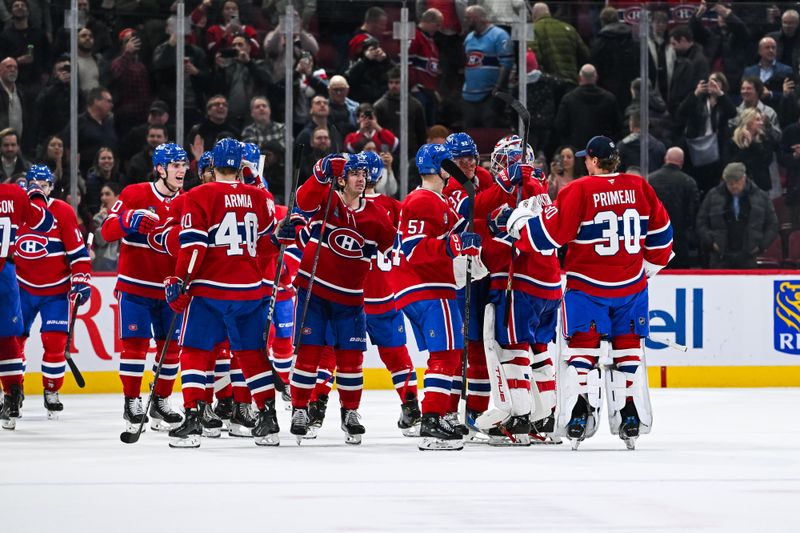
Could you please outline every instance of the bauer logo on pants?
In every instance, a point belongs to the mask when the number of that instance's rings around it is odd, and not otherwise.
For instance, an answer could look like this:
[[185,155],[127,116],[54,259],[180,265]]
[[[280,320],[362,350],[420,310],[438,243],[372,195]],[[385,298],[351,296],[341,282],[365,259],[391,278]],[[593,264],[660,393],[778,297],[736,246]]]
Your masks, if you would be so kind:
[[800,280],[773,280],[774,288],[773,304],[774,312],[774,350],[781,352],[794,355],[800,355]]

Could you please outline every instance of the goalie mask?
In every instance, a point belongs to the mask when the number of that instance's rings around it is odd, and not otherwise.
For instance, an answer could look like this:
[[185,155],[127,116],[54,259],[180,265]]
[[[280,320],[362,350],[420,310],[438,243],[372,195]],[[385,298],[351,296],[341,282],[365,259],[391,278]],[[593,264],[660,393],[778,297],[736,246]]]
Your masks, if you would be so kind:
[[[517,162],[521,162],[522,150],[522,139],[517,135],[508,135],[497,142],[493,150],[491,157],[491,165],[490,170],[492,174],[497,174],[512,164]],[[534,160],[534,156],[532,148],[528,144],[526,152],[526,159],[525,163],[532,164]]]

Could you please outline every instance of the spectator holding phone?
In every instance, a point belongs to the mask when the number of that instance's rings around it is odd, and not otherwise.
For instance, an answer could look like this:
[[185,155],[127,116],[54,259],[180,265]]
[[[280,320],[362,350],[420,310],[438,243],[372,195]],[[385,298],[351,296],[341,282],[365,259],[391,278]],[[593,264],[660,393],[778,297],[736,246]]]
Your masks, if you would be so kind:
[[386,92],[388,85],[388,73],[394,65],[377,40],[369,37],[363,43],[363,49],[359,58],[344,75],[350,82],[350,97],[357,102],[375,102]]
[[223,24],[212,25],[208,30],[206,35],[207,49],[210,56],[215,57],[217,53],[226,48],[230,48],[233,42],[234,37],[241,34],[245,36],[249,48],[249,52],[250,57],[261,57],[261,50],[258,42],[256,30],[252,27],[241,23],[239,17],[239,6],[237,2],[233,0],[226,0],[222,5],[222,12]]
[[115,106],[114,111],[117,133],[120,137],[130,129],[146,120],[150,105],[153,101],[150,83],[150,74],[148,68],[140,59],[139,55],[142,45],[141,37],[134,29],[128,28],[118,33],[122,52],[111,63],[112,78],[111,89],[115,97]]
[[363,103],[358,106],[357,117],[359,126],[358,130],[349,134],[345,138],[345,150],[351,153],[361,152],[368,141],[374,142],[379,152],[393,152],[399,145],[399,141],[393,133],[379,124],[375,116],[375,112],[373,106],[367,103]]

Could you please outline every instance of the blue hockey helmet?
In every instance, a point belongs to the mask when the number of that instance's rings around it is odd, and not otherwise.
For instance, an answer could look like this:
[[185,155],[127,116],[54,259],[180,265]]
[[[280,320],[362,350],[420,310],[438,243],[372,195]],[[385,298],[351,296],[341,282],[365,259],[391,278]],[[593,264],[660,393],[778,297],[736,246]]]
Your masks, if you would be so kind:
[[381,177],[382,172],[384,168],[384,164],[379,154],[375,152],[368,151],[363,153],[368,161],[368,173],[367,178],[369,183],[377,183]]
[[416,164],[420,175],[439,174],[442,161],[451,157],[450,153],[446,146],[441,144],[426,144],[420,147],[416,155]]
[[55,178],[47,165],[35,164],[29,168],[26,174],[26,180],[29,184],[32,181],[46,181],[52,186],[55,182]]
[[473,156],[477,158],[479,154],[477,146],[471,136],[463,132],[449,134],[445,141],[445,146],[450,152],[452,157],[455,158],[469,156]]
[[156,147],[152,156],[153,169],[160,165],[165,168],[166,168],[169,163],[176,161],[181,161],[188,162],[188,156],[184,149],[175,143],[165,143]]
[[202,175],[207,168],[213,167],[213,157],[211,151],[205,151],[202,155],[198,161],[197,166],[198,170],[198,174]]
[[345,176],[351,171],[360,169],[365,171],[368,181],[370,177],[370,162],[365,152],[360,152],[356,154],[350,154],[344,166],[344,172]]
[[239,169],[242,161],[242,144],[237,140],[230,138],[224,138],[216,143],[212,150],[213,164],[215,168],[228,168]]
[[257,144],[251,143],[242,143],[242,158],[245,162],[253,164],[257,167],[259,163],[261,155],[260,149]]

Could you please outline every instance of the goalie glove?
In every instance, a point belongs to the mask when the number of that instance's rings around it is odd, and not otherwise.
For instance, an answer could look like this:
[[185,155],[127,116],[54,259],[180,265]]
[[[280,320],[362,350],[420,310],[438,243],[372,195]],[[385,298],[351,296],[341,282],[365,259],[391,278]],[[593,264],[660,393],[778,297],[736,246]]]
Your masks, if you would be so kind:
[[509,193],[513,192],[514,188],[521,183],[528,180],[534,173],[534,168],[532,165],[519,163],[514,163],[498,173],[495,177],[496,182],[505,192]]
[[520,239],[520,234],[529,219],[538,215],[542,210],[540,203],[536,197],[532,197],[521,202],[518,207],[511,212],[506,222],[506,230],[510,236],[516,239]]

